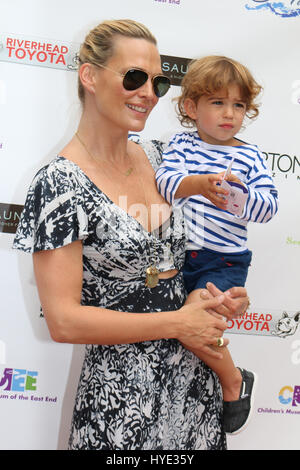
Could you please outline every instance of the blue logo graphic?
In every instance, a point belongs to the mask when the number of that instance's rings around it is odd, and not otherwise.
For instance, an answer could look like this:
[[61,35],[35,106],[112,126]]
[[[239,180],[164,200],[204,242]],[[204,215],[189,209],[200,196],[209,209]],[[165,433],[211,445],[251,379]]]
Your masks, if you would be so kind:
[[285,17],[296,17],[300,15],[300,0],[286,0],[278,2],[274,1],[262,0],[252,0],[251,4],[246,4],[246,9],[251,10],[270,10],[278,16]]
[[288,405],[297,406],[300,404],[300,386],[296,385],[295,387],[287,386],[282,387],[279,393],[279,399],[280,403]]
[[38,373],[37,371],[30,371],[22,369],[5,368],[1,376],[0,374],[0,389],[5,390],[20,392],[29,391],[36,391],[36,385]]

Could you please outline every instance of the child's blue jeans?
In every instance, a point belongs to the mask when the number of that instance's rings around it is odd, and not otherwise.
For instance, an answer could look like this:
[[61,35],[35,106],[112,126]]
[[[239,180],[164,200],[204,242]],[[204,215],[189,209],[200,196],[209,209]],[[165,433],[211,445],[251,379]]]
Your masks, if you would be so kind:
[[230,288],[236,286],[244,286],[246,281],[247,276],[252,257],[252,252],[248,250],[242,253],[230,254],[215,252],[206,249],[202,249],[197,251],[187,251],[183,271],[186,289],[188,293],[198,288],[205,288],[207,282],[213,282],[221,291],[225,291]]

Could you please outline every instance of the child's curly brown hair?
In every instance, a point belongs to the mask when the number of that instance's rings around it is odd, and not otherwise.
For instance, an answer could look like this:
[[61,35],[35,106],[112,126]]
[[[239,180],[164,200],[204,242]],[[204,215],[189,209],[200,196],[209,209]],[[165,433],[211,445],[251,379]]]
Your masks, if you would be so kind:
[[251,119],[257,118],[259,112],[258,108],[259,104],[255,103],[255,99],[263,89],[255,80],[247,67],[232,59],[224,56],[214,56],[212,55],[191,61],[189,65],[188,70],[181,83],[181,95],[177,99],[177,114],[182,125],[186,127],[191,127],[195,126],[194,120],[189,117],[185,111],[184,107],[184,103],[187,98],[192,99],[196,104],[201,96],[213,94],[221,89],[226,88],[231,84],[235,84],[239,86],[242,100],[246,103],[246,116]]

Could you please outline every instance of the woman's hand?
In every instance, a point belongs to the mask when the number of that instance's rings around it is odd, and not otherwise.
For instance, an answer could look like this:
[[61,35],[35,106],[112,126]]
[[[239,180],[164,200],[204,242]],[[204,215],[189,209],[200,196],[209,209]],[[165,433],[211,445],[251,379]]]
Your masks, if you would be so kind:
[[[222,353],[212,349],[211,346],[218,346],[218,339],[222,337],[227,325],[225,321],[210,314],[208,311],[218,309],[225,300],[225,296],[221,295],[204,301],[192,302],[186,304],[178,311],[178,315],[181,315],[181,328],[177,338],[185,348],[190,350],[193,352],[196,350],[213,358],[218,359],[222,359]],[[225,346],[230,342],[225,338],[223,345]]]

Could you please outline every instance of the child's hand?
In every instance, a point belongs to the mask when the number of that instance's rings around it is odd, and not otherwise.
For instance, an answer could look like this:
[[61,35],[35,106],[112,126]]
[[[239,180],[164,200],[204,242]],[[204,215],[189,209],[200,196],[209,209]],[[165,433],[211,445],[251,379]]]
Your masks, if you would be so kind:
[[222,174],[208,174],[206,175],[201,175],[201,181],[199,189],[199,193],[209,200],[217,207],[225,211],[227,206],[227,201],[225,201],[223,197],[229,193],[225,189],[221,188],[220,184],[222,180]]
[[[240,184],[244,186],[244,183],[235,175],[231,173],[225,178],[228,181],[230,181]],[[225,172],[223,172],[219,174],[220,176],[221,174],[222,178]]]

